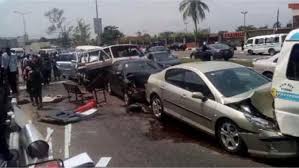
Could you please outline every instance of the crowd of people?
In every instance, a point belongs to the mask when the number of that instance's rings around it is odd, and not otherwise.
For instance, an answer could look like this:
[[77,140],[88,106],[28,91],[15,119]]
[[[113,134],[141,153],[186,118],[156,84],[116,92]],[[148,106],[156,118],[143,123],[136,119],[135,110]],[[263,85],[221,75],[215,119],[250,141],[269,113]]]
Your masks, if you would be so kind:
[[8,87],[10,92],[8,93],[13,97],[14,97],[18,100],[19,95],[18,90],[18,82],[21,77],[26,84],[26,89],[30,97],[33,106],[36,106],[38,109],[42,108],[42,86],[45,86],[49,85],[52,78],[52,71],[53,73],[54,80],[59,80],[60,76],[59,70],[56,65],[57,57],[57,53],[49,53],[41,52],[37,54],[25,54],[22,56],[18,56],[11,52],[10,48],[6,48],[5,50],[0,50],[0,57],[1,73],[0,77],[2,82],[7,82]]

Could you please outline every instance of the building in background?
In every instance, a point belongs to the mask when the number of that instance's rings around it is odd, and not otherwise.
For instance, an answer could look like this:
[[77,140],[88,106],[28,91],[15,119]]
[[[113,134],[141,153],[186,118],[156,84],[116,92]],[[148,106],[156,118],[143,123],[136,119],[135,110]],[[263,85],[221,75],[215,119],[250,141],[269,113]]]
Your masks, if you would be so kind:
[[0,37],[0,48],[8,48],[6,47],[14,48],[18,47],[18,42],[17,38],[4,38]]
[[293,28],[299,28],[299,3],[291,3],[287,6],[292,10],[293,14]]

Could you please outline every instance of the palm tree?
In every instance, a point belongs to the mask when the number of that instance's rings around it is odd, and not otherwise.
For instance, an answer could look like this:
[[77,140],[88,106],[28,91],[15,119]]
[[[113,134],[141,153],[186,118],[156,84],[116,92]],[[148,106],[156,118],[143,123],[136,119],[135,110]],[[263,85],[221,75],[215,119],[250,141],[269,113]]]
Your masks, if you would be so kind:
[[180,4],[179,10],[183,13],[183,19],[185,20],[189,17],[193,20],[195,28],[194,33],[195,39],[195,43],[197,43],[198,25],[198,24],[200,20],[204,20],[206,16],[206,11],[209,12],[209,8],[206,3],[205,3],[201,0],[183,0]]

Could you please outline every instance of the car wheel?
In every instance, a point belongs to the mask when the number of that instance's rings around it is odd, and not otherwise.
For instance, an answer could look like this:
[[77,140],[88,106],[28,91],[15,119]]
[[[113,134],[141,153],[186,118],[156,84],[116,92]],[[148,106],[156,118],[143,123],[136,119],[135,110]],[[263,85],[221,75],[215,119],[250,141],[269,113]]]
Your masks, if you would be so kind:
[[157,96],[156,95],[152,97],[151,101],[151,105],[152,111],[155,117],[160,120],[164,117],[164,110],[163,105],[161,99]]
[[253,51],[252,50],[248,50],[248,54],[251,55],[253,55]]
[[273,73],[271,72],[264,72],[263,75],[268,78],[271,79],[273,78]]
[[113,95],[111,87],[111,83],[109,81],[107,84],[107,92],[110,94],[108,95]]
[[273,56],[277,53],[276,52],[275,50],[271,48],[272,49],[268,49],[270,50],[268,51],[271,56]]
[[217,132],[217,137],[219,142],[224,149],[230,153],[231,153],[235,154],[244,152],[246,148],[244,143],[240,135],[239,129],[238,126],[231,121],[229,120],[225,120],[218,125]]

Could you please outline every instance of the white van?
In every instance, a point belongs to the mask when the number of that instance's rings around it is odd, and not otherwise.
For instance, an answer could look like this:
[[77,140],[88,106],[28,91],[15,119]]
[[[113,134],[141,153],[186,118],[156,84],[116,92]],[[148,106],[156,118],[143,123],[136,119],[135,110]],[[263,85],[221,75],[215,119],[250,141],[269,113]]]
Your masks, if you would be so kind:
[[251,55],[256,54],[269,54],[272,56],[279,52],[280,52],[281,49],[284,41],[287,35],[288,34],[275,34],[273,35],[258,36],[251,38],[249,38],[246,42],[244,48],[247,53]]
[[274,97],[275,103],[274,102],[275,110],[275,115],[280,129],[283,134],[299,137],[299,28],[289,33],[283,46],[278,61],[273,78],[272,89],[272,93]]

